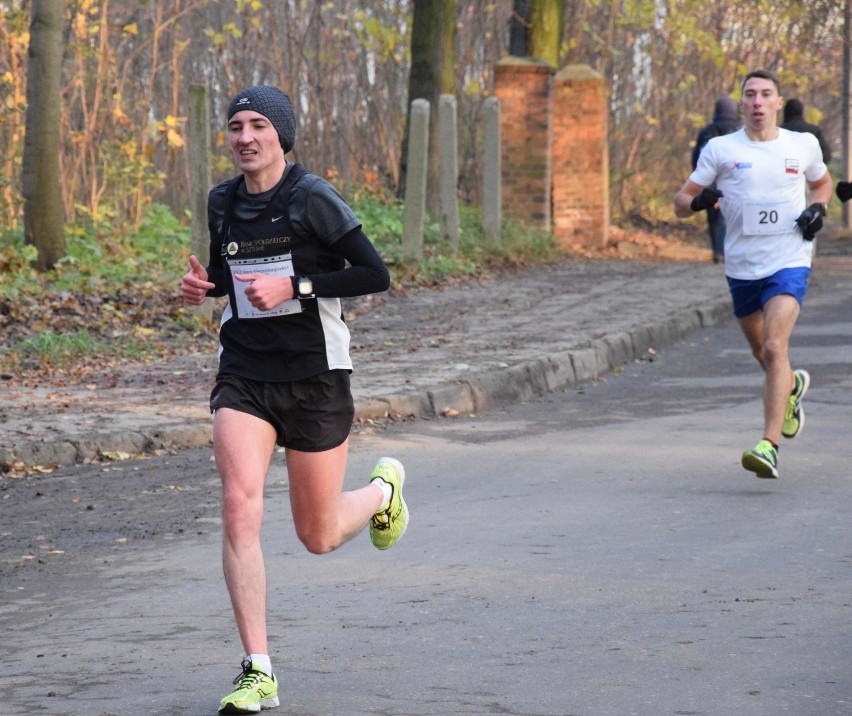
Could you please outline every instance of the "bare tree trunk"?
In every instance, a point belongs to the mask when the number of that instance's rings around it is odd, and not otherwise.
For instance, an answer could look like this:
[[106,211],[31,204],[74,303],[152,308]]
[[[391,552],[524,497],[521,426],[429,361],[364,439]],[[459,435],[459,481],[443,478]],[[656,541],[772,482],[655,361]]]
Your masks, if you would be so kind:
[[[149,75],[145,97],[150,105],[154,105],[156,84],[159,67],[160,43],[164,27],[163,22],[163,14],[164,10],[162,1],[156,3],[154,12],[153,25],[151,59],[151,71]],[[136,183],[133,210],[134,231],[138,231],[142,218],[143,209],[146,201],[144,179],[141,174]],[[140,131],[139,140],[140,156],[145,157],[148,153],[149,134],[147,126],[143,125]]]
[[510,25],[509,50],[510,54],[521,57],[527,56],[546,61],[556,69],[560,65],[560,48],[563,32],[565,13],[565,0],[514,0],[512,17]]
[[22,179],[24,210],[25,241],[38,249],[37,267],[42,270],[52,268],[65,253],[63,206],[59,175],[60,128],[58,107],[60,102],[60,82],[62,59],[62,28],[64,17],[64,4],[62,0],[33,0],[31,11],[30,42],[28,57],[27,107]]
[[545,61],[555,68],[560,68],[560,46],[563,33],[565,0],[533,0],[531,12],[531,32],[530,43],[532,56]]
[[25,56],[27,49],[27,39],[23,31],[25,21],[19,21],[20,32],[16,32],[17,27],[0,26],[0,46],[6,50],[7,77],[9,84],[6,88],[7,129],[0,133],[4,141],[0,153],[2,157],[2,175],[3,179],[0,183],[0,214],[3,218],[0,225],[7,229],[17,226],[22,219],[22,208],[20,200],[19,188],[15,179],[21,154],[23,131],[25,124],[26,84]]
[[[411,40],[411,65],[408,96],[409,120],[411,103],[416,99],[424,99],[429,102],[431,117],[430,144],[428,161],[427,200],[427,213],[434,218],[438,213],[438,175],[436,143],[434,141],[438,124],[436,119],[443,75],[444,53],[443,37],[447,30],[446,14],[448,5],[444,0],[414,0]],[[404,187],[406,170],[408,135],[407,127],[401,157],[400,184],[400,195],[404,196]]]
[[513,12],[510,20],[509,37],[509,54],[518,57],[525,57],[530,56],[531,47],[530,42],[531,14],[531,0],[513,0]]
[[442,68],[440,94],[456,94],[456,79],[457,75],[455,46],[456,42],[456,0],[444,0],[444,7],[441,37]]

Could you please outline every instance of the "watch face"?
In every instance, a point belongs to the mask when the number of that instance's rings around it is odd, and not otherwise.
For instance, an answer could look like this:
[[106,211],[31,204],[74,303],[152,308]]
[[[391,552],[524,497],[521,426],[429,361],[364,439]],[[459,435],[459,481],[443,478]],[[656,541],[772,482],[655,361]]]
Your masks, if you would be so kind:
[[308,279],[300,279],[298,285],[300,295],[310,295],[313,291],[312,285],[312,281]]

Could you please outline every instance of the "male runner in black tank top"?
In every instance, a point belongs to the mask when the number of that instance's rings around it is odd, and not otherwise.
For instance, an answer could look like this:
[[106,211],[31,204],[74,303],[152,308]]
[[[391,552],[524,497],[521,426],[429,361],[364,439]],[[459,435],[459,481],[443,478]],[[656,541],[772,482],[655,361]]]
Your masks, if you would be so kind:
[[240,175],[213,188],[209,194],[210,263],[205,269],[193,255],[182,281],[182,296],[188,305],[201,305],[208,296],[229,296],[220,329],[219,370],[209,404],[214,414],[214,452],[223,487],[223,560],[225,577],[245,655],[235,690],[220,701],[219,713],[249,713],[278,706],[278,685],[270,663],[267,639],[265,567],[260,542],[264,482],[276,444],[285,447],[291,505],[296,532],[310,553],[327,553],[351,539],[369,523],[372,543],[381,550],[391,547],[405,533],[409,513],[400,492],[405,478],[402,463],[392,458],[380,458],[366,487],[343,492],[349,434],[355,410],[350,388],[349,333],[342,316],[340,298],[384,291],[389,287],[389,273],[346,202],[328,182],[285,160],[296,138],[292,104],[286,94],[271,86],[254,86],[237,93],[228,109],[228,131],[231,150]]

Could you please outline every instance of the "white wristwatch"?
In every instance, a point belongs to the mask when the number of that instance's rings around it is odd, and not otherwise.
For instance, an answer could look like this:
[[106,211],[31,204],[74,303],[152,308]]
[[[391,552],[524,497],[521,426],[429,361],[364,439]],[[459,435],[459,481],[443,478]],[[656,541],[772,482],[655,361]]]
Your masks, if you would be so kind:
[[310,278],[303,276],[298,278],[297,283],[297,297],[300,299],[311,299],[316,297],[313,291],[313,284]]

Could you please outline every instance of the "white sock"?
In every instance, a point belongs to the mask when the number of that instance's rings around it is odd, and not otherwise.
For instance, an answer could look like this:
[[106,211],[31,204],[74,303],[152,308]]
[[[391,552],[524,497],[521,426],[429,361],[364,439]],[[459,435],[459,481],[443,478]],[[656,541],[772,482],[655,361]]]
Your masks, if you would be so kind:
[[377,485],[382,490],[383,496],[383,501],[376,514],[387,510],[390,504],[393,489],[392,486],[379,477],[375,477],[370,483]]
[[262,672],[271,677],[273,675],[270,656],[266,654],[249,654],[247,658],[251,661],[253,669],[262,671]]

